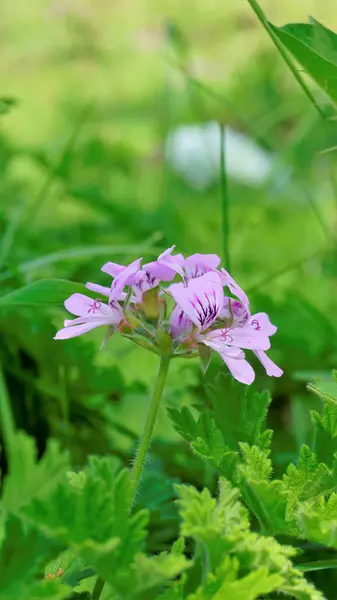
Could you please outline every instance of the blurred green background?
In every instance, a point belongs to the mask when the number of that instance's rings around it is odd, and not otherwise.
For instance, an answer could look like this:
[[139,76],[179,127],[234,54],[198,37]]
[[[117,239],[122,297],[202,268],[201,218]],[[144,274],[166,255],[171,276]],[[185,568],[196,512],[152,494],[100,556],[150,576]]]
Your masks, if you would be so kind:
[[[281,471],[310,434],[310,409],[319,403],[307,394],[305,384],[317,376],[328,379],[337,361],[336,331],[337,219],[337,161],[333,148],[337,142],[337,121],[322,119],[293,78],[245,0],[179,2],[140,0],[136,3],[101,0],[11,1],[3,0],[0,27],[2,46],[0,57],[0,282],[2,295],[40,278],[58,277],[75,281],[109,283],[99,269],[105,261],[124,262],[143,256],[147,261],[172,244],[182,253],[207,252],[222,253],[222,219],[219,180],[220,122],[225,124],[230,226],[230,272],[250,295],[254,311],[267,311],[280,330],[273,339],[272,357],[286,372],[281,380],[270,380],[256,363],[256,389],[270,388],[274,398],[269,420],[276,429],[273,446],[274,458]],[[157,366],[155,358],[126,340],[115,337],[103,352],[98,351],[103,334],[101,330],[65,343],[52,340],[66,313],[61,308],[0,309],[0,357],[18,426],[37,437],[41,453],[50,434],[71,448],[74,465],[81,465],[89,453],[112,453],[129,465]],[[171,476],[200,483],[212,477],[173,431],[163,403],[153,448],[156,478],[163,470]],[[337,31],[335,0],[265,1],[261,3],[269,19],[276,24],[307,20],[309,14]],[[174,408],[203,398],[202,378],[196,361],[173,361],[164,403]],[[326,97],[308,81],[322,107],[330,110]],[[214,357],[208,381],[223,367]]]

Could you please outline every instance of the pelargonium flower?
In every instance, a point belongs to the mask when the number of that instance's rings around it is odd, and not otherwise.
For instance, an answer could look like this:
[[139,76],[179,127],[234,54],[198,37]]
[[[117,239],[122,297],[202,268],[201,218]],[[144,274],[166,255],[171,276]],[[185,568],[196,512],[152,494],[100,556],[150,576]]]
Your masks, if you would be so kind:
[[[107,303],[79,294],[74,294],[64,303],[67,310],[79,318],[66,320],[63,328],[56,334],[55,339],[65,339],[83,334],[98,326],[108,326],[110,333],[117,331],[139,344],[162,356],[177,357],[205,356],[203,349],[209,349],[209,359],[213,350],[220,355],[235,379],[245,384],[251,384],[255,377],[254,370],[246,359],[245,350],[251,350],[261,362],[269,376],[281,377],[282,371],[265,353],[270,347],[270,338],[277,330],[266,313],[251,314],[248,297],[226,270],[218,270],[220,259],[216,254],[195,254],[186,258],[181,254],[172,254],[174,246],[160,255],[156,261],[141,265],[141,258],[126,266],[110,262],[103,265],[102,270],[113,278],[110,286],[87,283],[86,288],[107,297]],[[165,286],[177,276],[183,280]]]
[[78,318],[64,321],[64,328],[58,331],[54,339],[67,339],[81,335],[99,326],[106,326],[115,328],[120,324],[123,319],[123,312],[121,307],[118,302],[110,302],[106,304],[97,299],[93,299],[83,294],[77,293],[73,293],[65,302],[65,308]]

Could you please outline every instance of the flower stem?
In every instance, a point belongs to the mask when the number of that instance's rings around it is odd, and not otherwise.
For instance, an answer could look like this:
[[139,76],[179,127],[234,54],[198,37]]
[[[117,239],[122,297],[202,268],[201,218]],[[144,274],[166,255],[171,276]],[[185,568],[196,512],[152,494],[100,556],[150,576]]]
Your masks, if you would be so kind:
[[[145,460],[148,452],[161,400],[168,371],[170,359],[162,357],[161,360],[157,377],[145,423],[138,448],[136,458],[131,473],[132,505],[133,505],[140,479]],[[100,597],[105,584],[104,580],[98,576],[92,594],[92,600],[99,600]]]
[[150,404],[142,434],[140,440],[134,465],[131,473],[131,477],[133,500],[134,501],[144,463],[148,452],[157,415],[169,367],[169,358],[161,358],[160,366]]

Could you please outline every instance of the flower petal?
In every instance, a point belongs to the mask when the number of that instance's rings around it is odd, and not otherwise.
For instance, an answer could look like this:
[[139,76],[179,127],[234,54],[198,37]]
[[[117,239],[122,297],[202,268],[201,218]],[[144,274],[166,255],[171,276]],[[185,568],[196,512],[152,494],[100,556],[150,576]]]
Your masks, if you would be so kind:
[[213,342],[217,347],[217,351],[221,352],[221,348],[225,345],[234,346],[240,348],[255,350],[268,350],[270,347],[270,342],[268,336],[261,332],[254,329],[248,325],[241,328],[231,328],[217,329],[207,333],[204,338]]
[[174,338],[178,338],[183,337],[191,332],[193,328],[193,323],[191,320],[177,304],[173,310],[171,314],[170,321],[170,328],[171,334]]
[[245,307],[241,301],[228,297],[224,297],[224,303],[223,308],[219,316],[222,320],[223,319],[227,320],[233,327],[244,327],[250,319],[250,313],[246,306]]
[[116,263],[111,262],[107,262],[101,267],[101,271],[110,275],[115,278],[116,277],[126,268],[124,265],[120,265]]
[[245,293],[236,282],[225,269],[221,269],[222,276],[223,286],[227,286],[232,294],[238,297],[245,307],[249,310],[249,301],[247,296]]
[[110,293],[110,287],[108,287],[93,283],[89,282],[87,282],[85,286],[86,288],[90,290],[98,293],[105,296],[109,297]]
[[186,287],[183,283],[173,284],[168,289],[179,306],[200,330],[207,329],[214,322],[221,310],[223,305],[223,291],[220,276],[215,272],[210,272],[195,279],[191,279]]
[[163,252],[158,258],[158,263],[159,263],[168,267],[177,273],[184,277],[183,265],[185,260],[182,254],[171,255],[174,249],[175,245]]
[[220,354],[230,371],[234,378],[241,383],[248,385],[252,384],[255,378],[255,373],[251,365],[243,358],[235,358],[231,357],[224,353],[220,353]]
[[196,253],[186,258],[183,265],[186,275],[188,279],[200,277],[207,272],[214,270],[218,267],[221,261],[220,257],[215,254],[202,254]]
[[141,258],[135,260],[122,270],[115,278],[112,284],[109,299],[112,300],[116,300],[120,295],[126,285],[131,285],[136,284],[139,277],[140,264],[142,259]]
[[161,263],[158,261],[154,261],[143,265],[143,271],[144,271],[154,278],[163,281],[172,281],[176,274],[176,271],[163,263]]
[[264,351],[261,351],[257,350],[259,351],[254,351],[255,354],[260,361],[264,367],[268,376],[275,377],[281,377],[283,374],[283,370],[278,367],[266,354]]
[[89,323],[80,324],[72,326],[68,326],[58,331],[54,337],[55,340],[63,339],[67,339],[79,336],[86,333],[95,328],[102,325],[106,325],[106,323],[98,322],[92,323],[94,322],[87,322]]
[[77,293],[73,293],[69,298],[65,300],[64,305],[68,311],[76,316],[86,316],[91,314],[89,313],[95,313],[96,310],[100,310],[100,312],[105,312],[110,309],[108,306],[83,294]]
[[269,316],[265,313],[257,313],[251,316],[250,324],[255,330],[260,331],[264,334],[270,336],[276,333],[277,327],[273,325],[270,321]]

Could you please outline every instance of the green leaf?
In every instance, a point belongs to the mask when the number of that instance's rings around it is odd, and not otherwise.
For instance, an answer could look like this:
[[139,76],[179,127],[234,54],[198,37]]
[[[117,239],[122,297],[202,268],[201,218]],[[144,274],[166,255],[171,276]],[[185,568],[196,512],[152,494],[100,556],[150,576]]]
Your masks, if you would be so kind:
[[61,478],[64,478],[68,465],[68,454],[60,450],[59,443],[55,440],[49,440],[46,450],[40,461],[38,461],[35,440],[22,432],[17,432],[13,439],[13,454],[11,467],[11,471],[5,478],[3,486],[3,495],[0,506],[4,510],[9,512],[16,513],[23,507],[31,502],[34,498],[44,498],[52,489],[56,487]]
[[[62,548],[57,542],[32,526],[27,524],[23,525],[21,521],[15,516],[10,516],[5,524],[4,535],[0,549],[0,599],[7,600],[10,598],[34,598],[33,590],[35,589],[36,597],[47,597],[44,592],[52,588],[55,592],[55,586],[43,585],[40,588],[36,581],[36,577],[43,572],[43,566],[49,562]],[[70,589],[64,587],[61,595],[56,595],[55,598],[64,598],[63,592]]]
[[184,571],[191,566],[191,562],[182,556],[171,554],[163,553],[157,556],[149,557],[140,554],[136,556],[133,567],[132,579],[130,583],[130,576],[127,577],[125,591],[132,589],[132,592],[135,597],[146,590],[149,590],[170,581],[174,579]]
[[298,511],[298,523],[303,536],[308,540],[315,541],[329,547],[337,549],[337,494],[333,493],[328,500],[321,498],[319,502],[313,507],[308,503],[300,504]]
[[337,405],[330,404],[326,404],[322,415],[315,411],[311,411],[311,416],[314,426],[314,430],[315,450],[318,461],[326,463],[331,468],[335,460],[334,456],[337,452]]
[[177,431],[188,441],[193,452],[202,459],[212,464],[218,471],[220,475],[230,478],[235,472],[235,464],[238,454],[230,450],[224,441],[222,433],[216,424],[211,412],[206,409],[200,416],[196,422],[191,412],[188,408],[185,407],[180,411],[173,409],[168,410],[171,419]]
[[238,482],[242,495],[250,509],[259,521],[264,532],[273,533],[287,531],[287,528],[285,519],[286,515],[287,499],[280,481],[271,481],[271,462],[269,458],[269,452],[262,450],[256,446],[251,447],[246,444],[241,444],[241,451],[243,456],[244,462],[238,466]]
[[271,574],[266,567],[263,566],[256,569],[252,572],[239,578],[239,571],[240,565],[238,560],[234,557],[226,556],[214,575],[210,574],[207,579],[206,583],[198,589],[196,593],[188,596],[188,600],[255,600],[265,594],[278,589],[284,581],[282,576],[278,574]]
[[215,567],[220,564],[222,556],[232,545],[228,538],[233,539],[242,531],[248,531],[249,525],[247,511],[237,500],[239,496],[238,490],[234,488],[225,480],[220,480],[220,488],[218,500],[212,497],[207,487],[201,493],[191,486],[182,485],[176,486],[179,496],[177,503],[182,520],[181,531],[182,535],[195,538],[196,541],[201,542],[206,546],[210,562]]
[[337,406],[337,382],[322,382],[315,384],[308,384],[307,389],[319,396],[325,403],[329,403]]
[[253,388],[239,384],[231,376],[220,374],[216,379],[214,384],[207,386],[207,394],[210,400],[212,409],[212,414],[216,424],[222,433],[226,445],[232,450],[238,450],[238,442],[244,442],[261,447],[269,447],[271,436],[271,432],[264,429],[266,414],[271,401],[270,393],[266,391],[259,393],[253,391]]
[[318,463],[316,456],[306,445],[302,446],[297,466],[290,464],[283,478],[284,492],[287,496],[288,500],[288,504],[287,511],[289,520],[292,514],[296,509],[299,501],[315,501],[325,494],[330,493],[336,488],[336,466],[334,465],[333,469],[329,469],[324,463]]
[[264,480],[268,481],[271,476],[272,470],[271,461],[269,457],[270,452],[261,450],[258,446],[250,446],[245,443],[241,443],[240,446],[244,462],[240,469],[245,472],[245,475],[257,480]]
[[[18,598],[26,600],[38,600],[42,599],[51,600],[70,600],[71,589],[69,586],[65,585],[58,579],[51,580],[41,581],[28,586],[26,585],[21,588],[20,595],[11,596],[11,598]],[[8,600],[7,592],[3,598]],[[17,592],[12,592],[13,594],[17,594]]]
[[[241,598],[259,597],[270,584],[273,590],[281,592],[285,591],[301,600],[323,600],[323,596],[311,585],[307,583],[302,573],[293,567],[291,560],[297,553],[296,549],[278,543],[275,538],[257,534],[250,530],[247,511],[238,500],[239,492],[224,480],[220,480],[220,490],[219,497],[216,501],[205,488],[201,493],[192,487],[183,485],[177,487],[179,498],[178,503],[182,524],[182,533],[188,538],[192,537],[203,555],[203,582],[194,594],[188,595],[188,600],[205,600]],[[264,460],[258,459],[257,475],[265,477],[270,475]],[[174,594],[168,594],[166,598],[175,599]],[[189,574],[193,571],[193,567],[187,574],[187,586]],[[180,600],[182,596],[178,592],[176,597]],[[251,464],[255,464],[256,460],[250,459]],[[250,450],[245,447],[245,451],[248,455]],[[260,575],[255,579],[256,572]]]
[[302,66],[305,70],[330,97],[333,101],[337,102],[337,35],[316,21],[312,24],[289,24],[279,28],[270,23],[269,25],[273,32],[291,54]]
[[132,494],[129,472],[125,469],[116,475],[116,463],[113,459],[92,457],[81,478],[81,487],[69,484],[66,478],[48,497],[48,502],[36,500],[29,505],[25,511],[28,517],[38,524],[43,532],[76,551],[78,556],[95,568],[102,578],[116,586],[118,582],[117,571],[122,579],[127,569],[132,565],[134,558],[143,548],[146,536],[147,512],[143,510],[129,516]]
[[283,578],[277,574],[270,574],[265,567],[260,567],[259,569],[242,578],[232,581],[225,582],[213,597],[213,600],[222,600],[226,598],[233,600],[256,600],[263,594],[268,594],[278,589],[283,582]]
[[46,306],[63,305],[66,298],[75,292],[88,294],[88,292],[83,284],[76,283],[60,279],[45,279],[33,283],[0,297],[0,307],[25,306],[33,305]]

